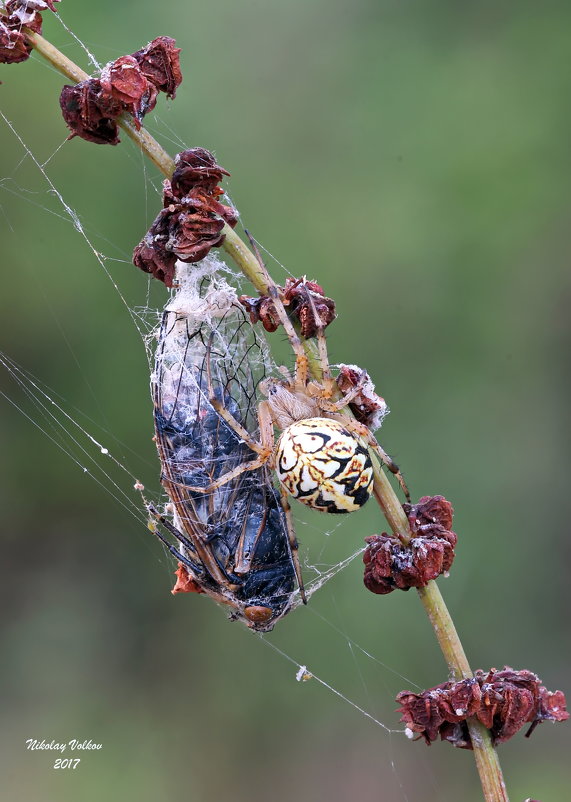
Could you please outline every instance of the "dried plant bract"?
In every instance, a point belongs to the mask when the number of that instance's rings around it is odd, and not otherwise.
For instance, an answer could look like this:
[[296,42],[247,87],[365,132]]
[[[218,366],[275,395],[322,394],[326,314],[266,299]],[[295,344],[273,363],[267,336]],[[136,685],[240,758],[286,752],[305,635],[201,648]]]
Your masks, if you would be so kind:
[[115,120],[123,110],[122,104],[118,101],[113,99],[112,95],[103,91],[100,80],[90,79],[74,86],[68,85],[64,86],[60,95],[60,107],[65,121],[72,132],[70,138],[78,136],[85,140],[98,144],[109,144],[116,145],[119,141],[119,130]]
[[9,0],[5,5],[5,10],[0,9],[0,63],[19,63],[28,59],[33,48],[27,38],[24,26],[36,33],[41,33],[42,27],[42,18],[40,11],[47,10],[56,11],[52,3],[60,0]]
[[[302,336],[306,338],[314,337],[318,331],[323,330],[336,318],[335,302],[325,296],[322,287],[314,281],[309,281],[304,277],[296,279],[288,277],[284,288],[279,288],[282,302],[288,311],[288,316],[299,323]],[[261,322],[265,329],[270,332],[276,331],[280,324],[280,320],[273,299],[267,295],[261,295],[257,298],[241,296],[240,301],[248,311],[252,323]]]
[[132,54],[139,64],[142,73],[159,91],[163,92],[171,99],[175,97],[176,90],[182,81],[182,76],[179,58],[180,48],[176,48],[174,39],[165,36],[161,36],[156,38],[144,48]]
[[358,393],[348,405],[356,419],[373,431],[380,427],[384,418],[389,412],[385,399],[376,393],[374,385],[367,372],[355,365],[347,365],[341,364],[337,379],[337,386],[342,394],[346,394],[354,388],[359,387]]
[[194,148],[179,153],[175,160],[176,167],[171,180],[165,180],[163,184],[163,208],[155,219],[146,235],[136,247],[133,254],[133,261],[136,266],[164,282],[168,287],[172,287],[176,259],[194,264],[206,257],[212,247],[219,247],[224,241],[223,229],[225,222],[234,227],[238,218],[236,211],[231,207],[222,203],[218,199],[223,193],[218,184],[228,172],[218,164],[210,152],[202,148]]
[[451,530],[453,510],[451,504],[441,496],[421,498],[417,505],[403,504],[413,536],[407,545],[402,544],[398,537],[384,533],[366,538],[367,547],[363,555],[363,560],[365,565],[364,584],[371,592],[382,595],[390,593],[395,589],[408,590],[412,587],[420,588],[426,586],[428,582],[449,571],[455,556],[454,549],[457,542],[457,535]]
[[182,79],[179,62],[179,49],[174,46],[174,40],[167,37],[159,37],[141,50],[133,54],[122,56],[104,66],[99,78],[91,78],[74,86],[64,86],[60,98],[60,104],[65,121],[72,132],[70,138],[77,136],[97,144],[116,144],[120,141],[117,119],[122,113],[130,113],[139,129],[143,116],[155,107],[158,92],[163,91],[170,97],[174,97],[175,91]]
[[529,670],[516,671],[507,666],[501,671],[492,668],[489,672],[476,671],[474,677],[456,682],[447,682],[420,693],[402,692],[397,696],[403,721],[411,735],[416,734],[429,744],[439,737],[460,748],[473,749],[466,720],[474,716],[490,731],[494,744],[507,741],[526,724],[532,724],[527,735],[542,721],[564,721],[570,716],[566,709],[565,695],[560,691],[550,692],[541,684],[541,680]]

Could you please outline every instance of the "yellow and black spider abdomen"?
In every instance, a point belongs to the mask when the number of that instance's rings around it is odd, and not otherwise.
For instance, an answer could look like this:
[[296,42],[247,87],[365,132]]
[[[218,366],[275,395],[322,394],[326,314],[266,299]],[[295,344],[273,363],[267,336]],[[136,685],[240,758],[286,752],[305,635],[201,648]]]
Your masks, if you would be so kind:
[[324,418],[310,418],[293,423],[282,432],[276,447],[275,470],[282,485],[292,497],[315,509],[330,513],[348,513],[361,508],[370,497],[373,485],[373,467],[367,447],[337,420]]

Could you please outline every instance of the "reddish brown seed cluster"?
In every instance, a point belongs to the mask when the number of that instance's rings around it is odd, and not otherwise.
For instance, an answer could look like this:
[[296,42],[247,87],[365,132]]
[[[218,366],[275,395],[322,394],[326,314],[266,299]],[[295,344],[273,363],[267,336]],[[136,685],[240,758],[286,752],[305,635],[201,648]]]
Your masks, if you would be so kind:
[[354,387],[360,386],[359,392],[348,405],[357,421],[363,423],[372,431],[376,430],[381,424],[384,417],[388,412],[388,408],[384,399],[376,393],[374,385],[367,372],[355,365],[341,365],[336,381],[340,391],[344,395],[351,391]]
[[190,577],[186,567],[181,561],[178,564],[177,570],[174,572],[177,578],[176,583],[170,592],[174,595],[181,593],[204,593],[205,591]]
[[18,63],[28,59],[33,48],[27,39],[24,27],[36,33],[41,33],[42,25],[41,11],[48,10],[55,12],[54,3],[60,0],[8,0],[5,4],[5,11],[0,10],[0,63]]
[[[322,287],[314,281],[309,281],[304,277],[297,279],[287,277],[284,289],[280,287],[283,304],[288,308],[290,316],[299,322],[302,336],[306,338],[314,337],[319,329],[323,330],[336,318],[335,302],[325,296]],[[252,324],[260,321],[266,330],[270,332],[276,331],[280,323],[273,300],[269,295],[262,295],[257,298],[242,296],[240,301],[248,311]]]
[[431,580],[450,569],[455,556],[454,549],[457,542],[457,535],[451,530],[453,511],[452,505],[442,496],[422,497],[416,505],[404,504],[403,507],[407,515],[413,537],[406,546],[395,536],[384,533],[366,538],[368,545],[362,557],[365,565],[364,584],[371,592],[383,595],[391,592],[396,589],[408,590],[412,587],[423,587]]
[[172,287],[175,271],[175,264],[178,259],[184,262],[198,262],[206,256],[212,247],[219,247],[224,240],[223,228],[225,223],[234,226],[238,220],[237,211],[217,200],[224,192],[218,185],[224,175],[230,174],[217,163],[211,152],[201,148],[196,148],[180,152],[175,159],[176,168],[170,181],[166,179],[163,184],[163,208],[144,237],[134,250],[133,261],[136,266],[164,282],[167,287]]
[[501,671],[492,668],[488,673],[479,669],[472,678],[456,682],[447,682],[420,693],[402,692],[397,696],[403,721],[410,732],[424,738],[427,745],[437,739],[446,740],[458,747],[472,749],[466,718],[475,717],[490,731],[494,745],[508,740],[527,723],[531,724],[526,737],[543,721],[565,721],[569,716],[563,691],[549,692],[536,675],[526,670],[516,671],[507,666]]
[[104,67],[99,78],[91,78],[74,86],[67,85],[63,87],[60,97],[60,105],[64,119],[71,131],[70,138],[77,136],[97,144],[116,144],[120,141],[117,117],[124,112],[131,114],[138,128],[145,114],[155,107],[158,91],[166,92],[167,96],[173,98],[182,80],[179,62],[180,49],[175,47],[175,39],[163,36],[155,39],[144,48],[130,55],[122,56]]

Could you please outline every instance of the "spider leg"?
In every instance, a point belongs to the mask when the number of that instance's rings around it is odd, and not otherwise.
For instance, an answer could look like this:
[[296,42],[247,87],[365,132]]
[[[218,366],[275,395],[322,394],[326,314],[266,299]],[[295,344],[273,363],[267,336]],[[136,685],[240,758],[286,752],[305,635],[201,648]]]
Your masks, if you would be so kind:
[[367,426],[355,420],[339,414],[334,416],[337,420],[341,421],[346,428],[364,438],[369,446],[379,457],[383,463],[395,476],[405,496],[406,500],[410,503],[411,499],[409,490],[399,467],[383,449],[371,433]]
[[288,316],[277,286],[269,274],[262,259],[255,241],[248,230],[244,230],[248,238],[268,287],[268,295],[272,298],[277,314],[289,340],[293,351],[296,357],[296,377],[305,384],[308,374],[308,365],[307,356],[303,348],[302,342]]
[[[330,368],[325,335],[323,325],[318,325],[316,337],[317,339],[319,359],[322,375],[322,383],[331,393],[333,389],[333,381]],[[321,322],[311,295],[309,298],[313,313],[316,319],[319,323]]]
[[302,600],[303,604],[307,604],[307,599],[299,560],[298,543],[294,526],[292,513],[287,494],[280,484],[280,489],[281,503],[285,513],[289,545],[293,564],[299,588],[301,601]]
[[247,437],[241,437],[258,455],[255,459],[243,462],[205,487],[197,487],[184,484],[185,488],[194,492],[205,494],[210,493],[236,478],[244,472],[258,469],[268,462],[272,457],[274,445],[274,438],[273,425],[268,403],[263,401],[258,405],[258,418],[261,442],[257,443],[249,434],[234,418],[228,411],[224,410],[229,418],[224,417],[230,427],[240,436],[242,430]]
[[288,384],[292,384],[293,379],[287,367],[283,366],[278,366],[278,370],[282,375]]
[[308,387],[310,394],[316,393],[319,405],[324,411],[331,412],[338,412],[350,403],[362,389],[365,384],[368,377],[364,371],[358,382],[337,401],[332,401],[323,397],[319,398],[319,394],[320,390],[319,385],[314,385],[312,382]]
[[261,456],[266,454],[266,448],[255,440],[251,435],[229,411],[215,395],[212,382],[210,354],[214,333],[212,333],[207,346],[207,351],[206,368],[208,392],[209,394],[208,401],[218,414],[227,424],[250,448],[253,451]]
[[383,449],[371,434],[368,442],[371,448],[375,451],[386,466],[395,476],[405,496],[407,502],[411,504],[411,499],[410,492],[401,471],[399,467]]
[[268,460],[271,455],[264,452],[259,456],[253,460],[243,462],[217,479],[210,483],[205,487],[194,486],[184,483],[170,482],[193,492],[204,494],[208,494],[236,478],[243,473],[249,471],[256,470],[263,466]]

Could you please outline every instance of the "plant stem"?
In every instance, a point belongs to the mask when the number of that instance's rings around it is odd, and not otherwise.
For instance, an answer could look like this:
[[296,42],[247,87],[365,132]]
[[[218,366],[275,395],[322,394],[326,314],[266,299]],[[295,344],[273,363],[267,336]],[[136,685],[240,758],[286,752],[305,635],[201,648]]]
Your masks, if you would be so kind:
[[[436,583],[432,580],[427,586],[418,590],[419,597],[426,611],[451,674],[458,680],[468,678],[473,675],[451,617]],[[467,722],[474,750],[475,758],[483,789],[485,802],[509,802],[496,751],[492,743],[489,731],[477,720],[471,719]],[[406,546],[412,537],[406,516],[401,504],[374,454],[374,495],[393,532]],[[223,230],[225,236],[224,249],[259,292],[265,293],[268,288],[264,274],[254,255],[248,247],[226,223]],[[169,154],[142,128],[138,130],[130,116],[123,113],[117,120],[119,125],[167,178],[171,178],[175,165]],[[37,33],[24,29],[31,45],[59,71],[76,83],[86,80],[89,76],[48,41]],[[312,342],[304,341],[312,372],[319,378],[320,371],[316,350]]]
[[26,35],[30,43],[38,53],[44,57],[57,70],[69,78],[77,84],[90,78],[89,74],[85,72],[56,48],[47,40],[39,34],[34,32],[27,28],[22,29]]

